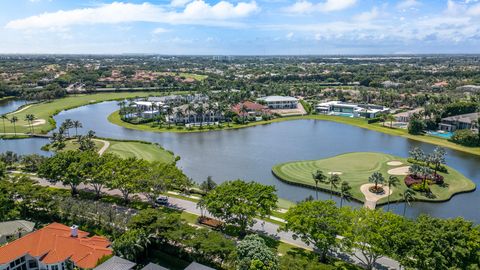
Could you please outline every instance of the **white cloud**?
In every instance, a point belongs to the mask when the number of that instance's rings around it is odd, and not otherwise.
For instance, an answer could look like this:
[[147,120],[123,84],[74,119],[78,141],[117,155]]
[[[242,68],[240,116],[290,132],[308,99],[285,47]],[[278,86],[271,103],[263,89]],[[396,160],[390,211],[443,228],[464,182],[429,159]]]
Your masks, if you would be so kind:
[[404,10],[416,7],[420,5],[420,2],[416,0],[404,0],[400,2],[399,2],[396,7],[399,9]]
[[285,37],[286,37],[286,39],[290,40],[294,37],[294,33],[293,32],[289,32]]
[[380,14],[377,7],[373,7],[371,11],[368,11],[361,13],[353,18],[358,21],[370,21],[375,19],[379,17]]
[[173,7],[183,7],[187,4],[193,1],[191,0],[172,0],[170,4]]
[[331,12],[343,10],[351,7],[356,4],[357,0],[327,0],[322,2],[316,3],[309,2],[308,0],[301,0],[288,7],[284,8],[284,11],[288,13],[295,13],[300,14],[304,13],[323,12]]
[[246,17],[260,10],[255,2],[240,2],[235,5],[225,1],[221,1],[214,5],[210,5],[202,0],[197,0],[186,5],[183,11],[179,12],[166,10],[165,8],[155,5],[149,3],[137,4],[117,2],[102,5],[98,7],[77,9],[65,11],[61,10],[56,12],[46,13],[21,19],[14,20],[7,23],[6,28],[24,30],[42,28],[46,29],[50,28],[67,27],[75,25],[108,24],[112,24],[134,22],[153,22],[175,24],[190,24],[209,25],[230,26],[237,25],[229,21]]
[[154,34],[160,34],[165,33],[171,31],[169,30],[164,28],[158,27],[159,28],[155,28],[152,32]]
[[475,5],[468,9],[468,10],[467,14],[473,16],[480,16],[480,4],[477,4]]

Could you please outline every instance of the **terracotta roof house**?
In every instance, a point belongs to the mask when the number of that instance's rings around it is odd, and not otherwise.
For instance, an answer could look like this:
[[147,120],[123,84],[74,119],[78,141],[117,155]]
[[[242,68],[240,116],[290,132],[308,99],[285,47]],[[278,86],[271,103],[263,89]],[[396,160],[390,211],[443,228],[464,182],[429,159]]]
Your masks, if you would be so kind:
[[[237,114],[242,116],[247,115],[257,115],[257,116],[266,114],[268,115],[272,113],[268,107],[261,104],[249,101],[244,101],[246,102],[239,103],[233,106],[232,107],[232,111]],[[246,112],[242,112],[242,107],[246,108]]]
[[98,236],[88,237],[88,233],[83,231],[78,230],[77,226],[70,227],[57,223],[53,223],[14,241],[4,246],[0,247],[0,270],[25,270],[36,269],[59,270],[70,269],[74,267],[82,269],[90,269],[95,267],[101,258],[112,254],[111,242],[105,238]]

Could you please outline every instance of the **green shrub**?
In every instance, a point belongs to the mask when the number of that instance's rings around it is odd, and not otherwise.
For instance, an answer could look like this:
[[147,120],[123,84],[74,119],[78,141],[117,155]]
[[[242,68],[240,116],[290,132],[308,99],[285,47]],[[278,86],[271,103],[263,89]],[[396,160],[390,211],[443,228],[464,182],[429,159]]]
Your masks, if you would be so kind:
[[457,130],[449,140],[453,142],[462,145],[472,147],[480,146],[480,140],[479,135],[474,132],[470,130]]

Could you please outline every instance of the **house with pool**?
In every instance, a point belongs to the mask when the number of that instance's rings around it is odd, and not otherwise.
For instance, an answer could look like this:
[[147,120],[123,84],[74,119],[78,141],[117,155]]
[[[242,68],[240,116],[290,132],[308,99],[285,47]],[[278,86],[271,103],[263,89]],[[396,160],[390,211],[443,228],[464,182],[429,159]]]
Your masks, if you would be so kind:
[[348,103],[340,101],[329,101],[315,105],[315,111],[320,114],[324,114],[337,116],[354,117],[375,118],[382,114],[386,114],[390,112],[389,108],[380,105],[370,104],[362,104]]
[[439,124],[439,130],[447,132],[453,132],[457,130],[466,129],[470,129],[472,130],[477,129],[478,131],[479,125],[478,121],[480,117],[480,112],[475,112],[477,113],[472,113],[454,116],[443,118]]

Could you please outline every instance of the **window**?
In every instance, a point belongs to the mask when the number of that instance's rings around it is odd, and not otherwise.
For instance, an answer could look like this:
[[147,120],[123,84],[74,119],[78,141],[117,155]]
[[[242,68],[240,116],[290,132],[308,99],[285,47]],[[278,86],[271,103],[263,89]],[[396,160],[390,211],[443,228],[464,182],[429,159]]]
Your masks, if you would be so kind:
[[34,260],[29,260],[28,263],[29,268],[37,268],[38,266],[37,262]]

